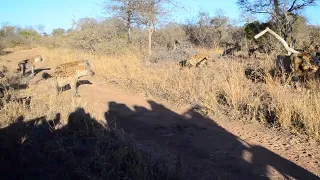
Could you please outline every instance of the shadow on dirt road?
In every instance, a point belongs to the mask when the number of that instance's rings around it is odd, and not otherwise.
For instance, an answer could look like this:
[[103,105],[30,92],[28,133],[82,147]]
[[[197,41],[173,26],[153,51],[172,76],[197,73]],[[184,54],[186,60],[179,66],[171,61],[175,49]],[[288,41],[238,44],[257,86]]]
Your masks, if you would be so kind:
[[[1,179],[105,179],[119,179],[123,178],[136,179],[181,179],[177,175],[170,174],[168,169],[163,166],[156,171],[152,163],[147,166],[139,164],[140,159],[135,159],[136,155],[120,153],[128,153],[131,146],[119,143],[114,139],[115,135],[110,132],[124,132],[125,139],[131,139],[140,147],[150,154],[159,155],[173,164],[181,160],[188,170],[184,171],[185,179],[280,179],[319,179],[316,175],[268,150],[260,146],[253,146],[248,144],[216,124],[215,121],[202,115],[195,109],[191,109],[180,115],[153,101],[148,101],[152,109],[136,106],[133,111],[125,105],[114,102],[109,102],[109,111],[104,114],[108,128],[99,123],[81,108],[70,114],[67,125],[57,128],[60,124],[60,113],[52,120],[48,120],[44,117],[28,120],[21,117],[8,127],[0,129],[0,173]],[[136,163],[137,167],[144,167],[141,169],[133,169],[125,165],[128,161]],[[150,176],[151,170],[158,173]]]
[[153,101],[148,101],[151,106],[151,110],[141,107],[136,106],[133,112],[124,104],[120,104],[113,102],[109,102],[109,112],[105,114],[108,123],[112,128],[116,128],[132,135],[139,143],[151,146],[159,153],[166,152],[172,156],[182,156],[185,164],[191,168],[190,175],[191,179],[211,179],[214,177],[222,177],[228,179],[288,179],[292,178],[299,179],[319,179],[319,177],[290,161],[285,159],[278,155],[261,146],[253,146],[248,144],[216,124],[214,120],[208,118],[202,115],[195,109],[190,109],[182,115],[180,115]]

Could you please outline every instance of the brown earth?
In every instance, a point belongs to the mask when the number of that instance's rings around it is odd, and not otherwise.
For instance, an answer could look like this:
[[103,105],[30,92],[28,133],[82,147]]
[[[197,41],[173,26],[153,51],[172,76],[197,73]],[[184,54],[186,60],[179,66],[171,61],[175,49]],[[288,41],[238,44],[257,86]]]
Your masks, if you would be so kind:
[[[226,179],[303,179],[307,180],[320,179],[320,155],[318,144],[292,135],[266,128],[257,123],[247,123],[230,120],[227,116],[205,117],[195,108],[189,108],[185,107],[175,108],[164,102],[155,98],[147,98],[130,92],[112,85],[104,83],[103,78],[98,74],[94,77],[88,77],[82,78],[88,80],[93,84],[84,84],[79,87],[80,101],[86,102],[91,115],[113,127],[124,131],[129,136],[134,138],[138,143],[150,148],[155,153],[167,154],[173,158],[181,156],[185,164],[191,168],[189,176],[199,179],[214,179],[218,177]],[[17,67],[17,62],[28,55],[33,55],[37,53],[37,49],[31,50],[20,50],[1,57],[2,61],[6,61],[9,71],[14,71]],[[38,72],[34,78],[27,78],[27,82],[33,86],[38,93],[45,92],[48,88],[44,82],[36,83],[41,77],[42,72],[52,72],[55,67],[48,67],[45,60],[37,66]],[[62,93],[72,93],[68,90]]]

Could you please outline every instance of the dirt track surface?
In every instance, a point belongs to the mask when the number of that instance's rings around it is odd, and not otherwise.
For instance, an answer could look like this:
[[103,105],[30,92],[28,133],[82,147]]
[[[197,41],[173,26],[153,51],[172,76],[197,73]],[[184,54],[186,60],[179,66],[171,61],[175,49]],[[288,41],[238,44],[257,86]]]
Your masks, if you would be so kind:
[[[104,83],[99,74],[92,78],[83,77],[93,83],[79,86],[79,91],[81,101],[86,101],[92,115],[104,121],[110,126],[123,130],[127,134],[135,139],[138,143],[150,148],[155,153],[166,153],[173,158],[181,155],[185,164],[191,168],[190,172],[190,176],[198,179],[215,179],[215,177],[221,177],[225,179],[303,179],[308,180],[319,179],[320,171],[320,157],[317,143],[307,142],[292,136],[287,136],[282,133],[277,132],[267,129],[256,123],[247,124],[237,121],[231,121],[226,117],[205,117],[196,110],[187,108],[173,109],[170,105],[158,100],[147,98],[129,93],[122,89]],[[37,50],[20,50],[2,57],[2,61],[7,61],[9,71],[15,70],[17,62],[27,55],[37,54]],[[44,69],[33,78],[27,81],[31,84],[40,79],[42,72],[51,72],[55,67],[47,67],[46,62],[42,61],[36,68]],[[70,89],[62,93],[71,93]],[[36,90],[45,91],[42,87]]]

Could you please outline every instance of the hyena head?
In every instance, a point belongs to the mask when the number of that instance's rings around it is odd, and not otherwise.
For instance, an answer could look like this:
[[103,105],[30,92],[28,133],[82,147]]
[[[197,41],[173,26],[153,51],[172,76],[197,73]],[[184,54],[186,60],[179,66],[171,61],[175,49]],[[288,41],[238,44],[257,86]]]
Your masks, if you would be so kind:
[[311,72],[315,72],[318,71],[319,67],[316,63],[316,65],[312,64],[309,69]]
[[303,63],[302,61],[301,67],[304,71],[308,71],[315,72],[319,69],[319,67],[316,63],[311,61],[311,62],[304,61]]
[[88,60],[84,60],[86,73],[90,75],[91,76],[95,75],[95,73],[91,68],[90,64],[89,64]]
[[305,61],[301,64],[301,68],[305,71],[309,70],[311,66],[311,63]]
[[312,55],[308,53],[302,53],[297,56],[299,57],[300,55],[300,58],[304,61],[311,62],[313,59]]
[[43,61],[43,60],[42,56],[39,55],[38,54],[34,60],[34,62],[38,62]]

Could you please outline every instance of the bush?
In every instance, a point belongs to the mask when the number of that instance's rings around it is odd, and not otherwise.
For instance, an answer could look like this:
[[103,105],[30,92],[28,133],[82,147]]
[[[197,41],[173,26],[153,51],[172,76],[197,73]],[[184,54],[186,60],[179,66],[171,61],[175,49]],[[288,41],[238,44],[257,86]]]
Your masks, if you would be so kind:
[[2,50],[6,48],[4,42],[2,41],[0,41],[0,54]]

